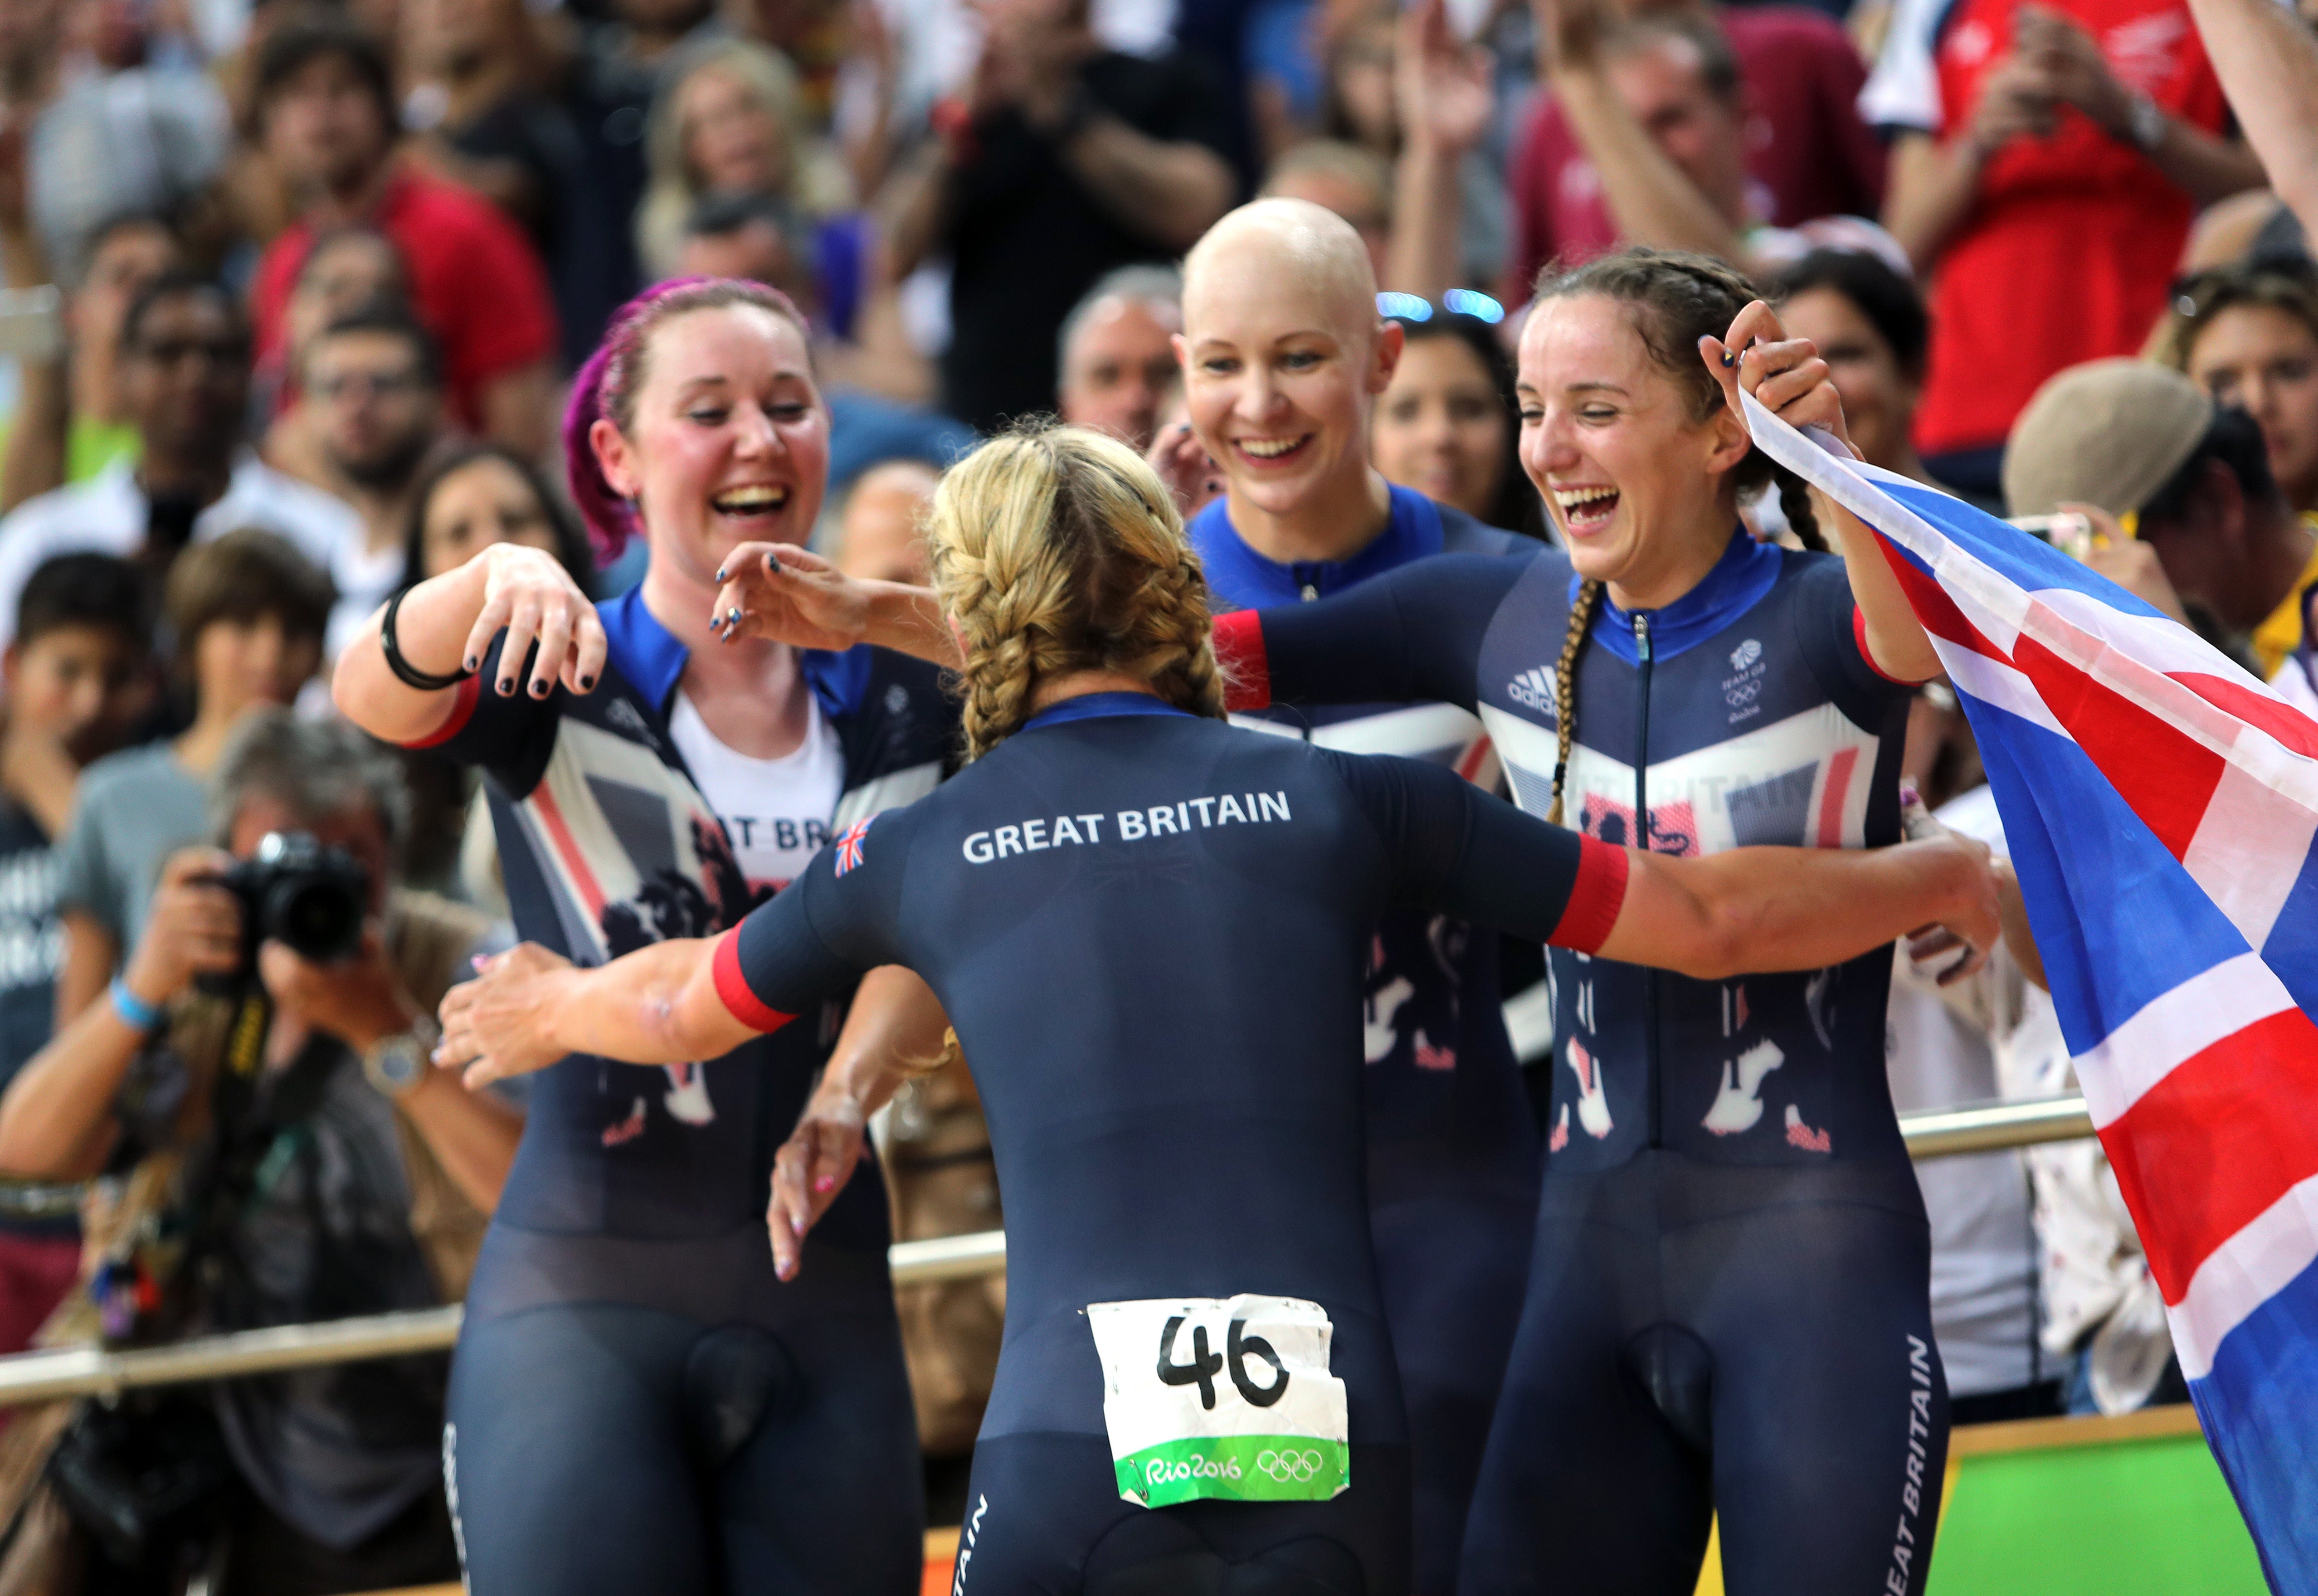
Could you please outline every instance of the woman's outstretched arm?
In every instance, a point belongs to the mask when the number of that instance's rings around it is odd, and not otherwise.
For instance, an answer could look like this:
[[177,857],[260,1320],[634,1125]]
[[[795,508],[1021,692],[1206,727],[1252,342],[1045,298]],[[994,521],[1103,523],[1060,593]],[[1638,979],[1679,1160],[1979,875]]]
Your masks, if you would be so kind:
[[[603,670],[606,640],[593,605],[553,556],[524,545],[494,545],[454,570],[420,583],[407,592],[395,614],[398,645],[405,665],[424,677],[446,677],[480,668],[502,628],[508,636],[499,656],[502,677],[492,684],[466,684],[466,689],[511,696],[520,689],[544,699],[558,678],[575,694],[591,691]],[[363,729],[387,741],[408,745],[432,737],[451,720],[463,686],[427,689],[411,686],[389,665],[382,641],[383,606],[343,650],[334,672],[332,695],[339,710]],[[526,683],[516,679],[535,641],[540,645]]]
[[645,1065],[714,1059],[774,1026],[744,1022],[719,994],[713,964],[721,937],[662,941],[597,968],[584,969],[537,945],[526,943],[485,963],[476,979],[451,988],[440,1008],[443,1036],[435,1055],[437,1065],[462,1069],[470,1088],[543,1069],[576,1052]]

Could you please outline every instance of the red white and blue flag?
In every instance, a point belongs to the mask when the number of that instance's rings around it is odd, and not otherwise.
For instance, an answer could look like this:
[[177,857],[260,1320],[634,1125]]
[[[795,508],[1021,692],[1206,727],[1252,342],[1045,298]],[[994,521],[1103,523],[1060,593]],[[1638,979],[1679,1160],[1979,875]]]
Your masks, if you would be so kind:
[[1747,415],[1756,443],[1871,525],[1940,656],[1974,729],[2080,1086],[2143,1242],[2206,1434],[2253,1534],[2272,1588],[2282,1596],[2318,1596],[2318,724],[2180,626],[2056,550],[1945,494],[1826,451],[1747,398]]
[[838,836],[834,844],[836,849],[833,874],[840,876],[860,865],[864,856],[866,833],[874,819],[875,815],[855,821]]

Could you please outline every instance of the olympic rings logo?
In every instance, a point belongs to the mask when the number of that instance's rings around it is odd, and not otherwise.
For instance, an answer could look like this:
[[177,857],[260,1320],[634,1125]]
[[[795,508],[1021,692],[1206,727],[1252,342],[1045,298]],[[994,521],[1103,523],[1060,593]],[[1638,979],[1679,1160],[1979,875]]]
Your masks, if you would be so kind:
[[1325,1462],[1321,1454],[1312,1449],[1283,1452],[1267,1449],[1258,1455],[1254,1462],[1255,1468],[1280,1484],[1309,1482],[1321,1469]]

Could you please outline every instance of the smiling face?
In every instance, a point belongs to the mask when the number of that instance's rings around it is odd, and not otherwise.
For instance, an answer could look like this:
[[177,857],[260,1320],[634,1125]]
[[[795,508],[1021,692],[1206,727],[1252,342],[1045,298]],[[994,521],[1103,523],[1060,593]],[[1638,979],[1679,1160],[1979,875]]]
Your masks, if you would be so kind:
[[1828,366],[1852,442],[1870,465],[1898,471],[1909,459],[1909,439],[1920,385],[1904,371],[1891,344],[1850,297],[1831,287],[1815,287],[1795,294],[1779,308],[1789,336],[1810,339]]
[[814,384],[803,331],[788,318],[755,305],[737,304],[679,311],[648,331],[642,382],[634,393],[625,433],[608,419],[597,421],[589,437],[612,489],[637,502],[650,540],[653,564],[694,583],[714,587],[714,575],[732,546],[748,540],[804,543],[820,512],[828,470],[828,414]]
[[1748,453],[1748,439],[1735,418],[1720,408],[1702,421],[1694,416],[1692,392],[1653,358],[1636,325],[1637,309],[1598,294],[1541,301],[1523,329],[1518,355],[1522,462],[1567,541],[1573,564],[1583,576],[1607,581],[1622,608],[1653,608],[1681,596],[1718,558],[1736,521],[1734,470]]
[[1223,223],[1187,265],[1184,332],[1181,338],[1190,419],[1199,440],[1225,473],[1232,500],[1283,519],[1366,491],[1370,414],[1376,398],[1389,384],[1401,352],[1401,329],[1379,321],[1361,247],[1348,228],[1328,216],[1349,261],[1331,258],[1328,270],[1315,270],[1308,249],[1262,224],[1240,226],[1223,238]]
[[456,569],[486,548],[500,543],[517,543],[561,557],[550,516],[521,473],[506,461],[485,455],[440,476],[427,498],[420,526],[422,574],[428,578]]
[[1471,347],[1458,336],[1435,336],[1407,342],[1398,368],[1375,414],[1373,442],[1376,466],[1388,480],[1486,520],[1504,483],[1507,435],[1513,424],[1490,370]]

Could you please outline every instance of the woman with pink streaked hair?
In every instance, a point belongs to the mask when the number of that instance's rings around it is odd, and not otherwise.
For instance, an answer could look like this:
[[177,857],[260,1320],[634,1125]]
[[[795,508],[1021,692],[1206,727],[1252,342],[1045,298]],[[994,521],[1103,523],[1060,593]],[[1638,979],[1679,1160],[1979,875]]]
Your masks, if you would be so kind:
[[[804,1023],[708,1061],[646,1068],[573,1054],[540,1074],[522,1144],[473,1279],[454,1375],[444,1464],[470,1587],[479,1596],[794,1591],[915,1592],[921,1579],[921,1488],[912,1412],[885,1256],[890,1234],[880,1181],[856,1179],[832,1194],[795,1279],[777,1276],[763,1221],[777,1151],[802,1115],[849,1156],[862,1146],[853,1104],[807,1102],[822,1066],[870,1054],[934,1055],[945,1022],[916,976],[885,968]],[[517,930],[580,964],[598,964],[654,942],[714,934],[786,886],[828,838],[857,820],[930,792],[943,776],[955,723],[932,668],[868,647],[824,652],[714,634],[710,621],[721,565],[741,542],[804,542],[827,484],[828,425],[801,316],[782,294],[750,282],[695,278],[660,285],[625,307],[578,379],[563,432],[571,490],[602,559],[642,534],[651,560],[637,589],[597,606],[551,554],[517,543],[496,545],[390,603],[341,657],[334,688],[342,710],[378,737],[438,750],[483,770]]]

